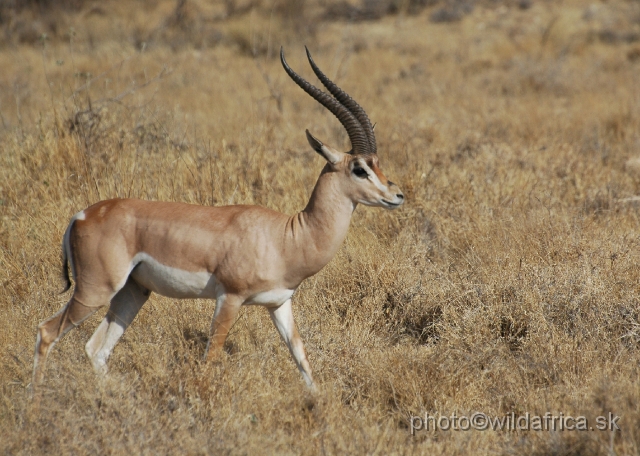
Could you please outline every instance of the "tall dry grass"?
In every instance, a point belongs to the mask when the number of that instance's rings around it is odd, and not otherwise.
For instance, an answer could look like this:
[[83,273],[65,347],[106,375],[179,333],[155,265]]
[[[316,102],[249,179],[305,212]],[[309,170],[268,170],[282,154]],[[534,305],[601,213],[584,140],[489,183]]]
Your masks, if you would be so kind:
[[[427,454],[638,454],[640,442],[640,316],[640,243],[638,194],[640,190],[640,13],[638,2],[545,2],[481,3],[457,22],[430,21],[437,5],[412,16],[405,11],[370,22],[323,21],[322,3],[305,2],[304,9],[289,15],[292,3],[115,2],[40,13],[56,19],[56,28],[47,35],[20,35],[20,21],[33,10],[15,11],[0,52],[0,317],[0,453],[9,454],[403,453]],[[311,79],[301,46],[309,45],[322,68],[364,105],[375,123],[383,171],[403,188],[408,202],[394,213],[359,206],[343,249],[325,269],[299,287],[293,308],[320,391],[311,399],[291,359],[263,309],[244,309],[230,335],[224,360],[210,367],[201,362],[214,303],[152,297],[112,353],[109,378],[99,381],[82,350],[103,313],[80,326],[59,343],[50,356],[40,408],[28,398],[36,325],[63,306],[69,296],[60,294],[60,240],[71,214],[102,198],[129,197],[207,204],[255,203],[290,213],[303,208],[323,163],[304,141],[304,127],[338,148],[349,144],[337,121],[287,79],[275,55],[282,43],[292,66]],[[517,414],[620,415],[621,432],[408,432],[410,414],[470,415],[477,410],[492,415]]]

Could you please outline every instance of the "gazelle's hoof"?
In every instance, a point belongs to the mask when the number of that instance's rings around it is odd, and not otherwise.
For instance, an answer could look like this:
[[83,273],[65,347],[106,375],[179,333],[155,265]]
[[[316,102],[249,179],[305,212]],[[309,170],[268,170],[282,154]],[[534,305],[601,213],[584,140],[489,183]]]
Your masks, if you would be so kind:
[[95,372],[99,377],[104,377],[106,376],[108,372],[108,368],[105,361],[101,359],[97,358],[92,360],[92,365]]

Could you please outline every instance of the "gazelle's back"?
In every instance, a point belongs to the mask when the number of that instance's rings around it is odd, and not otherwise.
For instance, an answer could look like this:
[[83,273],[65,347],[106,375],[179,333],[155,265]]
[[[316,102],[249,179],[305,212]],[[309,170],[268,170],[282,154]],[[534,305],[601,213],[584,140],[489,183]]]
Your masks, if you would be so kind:
[[[80,288],[95,284],[95,278],[108,275],[108,271],[119,270],[123,281],[131,272],[134,279],[150,290],[166,296],[180,298],[215,297],[222,289],[249,295],[273,287],[283,287],[293,285],[282,281],[284,233],[289,217],[272,210],[257,206],[231,206],[209,207],[170,202],[154,202],[132,199],[113,199],[100,202],[85,209],[72,225],[69,239],[75,269],[81,272],[76,279]],[[114,289],[121,278],[115,278]],[[180,280],[186,283],[182,288],[179,284]],[[105,271],[95,271],[104,267]]]

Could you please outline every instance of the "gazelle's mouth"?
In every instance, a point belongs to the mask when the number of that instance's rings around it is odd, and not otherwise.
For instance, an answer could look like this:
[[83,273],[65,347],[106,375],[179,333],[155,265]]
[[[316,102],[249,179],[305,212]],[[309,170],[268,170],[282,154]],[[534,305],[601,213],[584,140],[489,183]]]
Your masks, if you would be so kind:
[[394,209],[400,206],[403,202],[403,200],[397,203],[391,202],[384,199],[381,199],[382,203],[387,207],[391,209]]

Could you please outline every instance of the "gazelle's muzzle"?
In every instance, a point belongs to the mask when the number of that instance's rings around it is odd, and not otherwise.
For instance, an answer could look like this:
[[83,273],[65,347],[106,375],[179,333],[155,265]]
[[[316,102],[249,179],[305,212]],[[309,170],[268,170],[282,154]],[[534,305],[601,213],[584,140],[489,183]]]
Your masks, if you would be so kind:
[[398,207],[403,204],[404,200],[404,196],[402,192],[398,186],[392,182],[389,181],[388,184],[390,197],[382,198],[383,207],[390,209],[394,209]]

